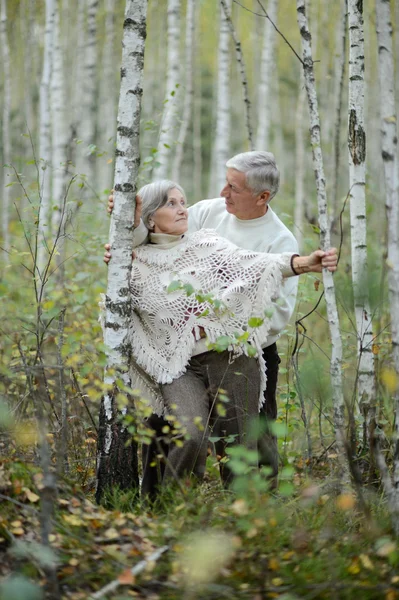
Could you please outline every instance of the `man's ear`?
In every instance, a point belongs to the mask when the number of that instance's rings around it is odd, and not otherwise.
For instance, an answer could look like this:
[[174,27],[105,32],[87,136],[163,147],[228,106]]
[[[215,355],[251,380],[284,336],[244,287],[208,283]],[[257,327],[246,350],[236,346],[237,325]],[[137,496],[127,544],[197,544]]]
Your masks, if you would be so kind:
[[270,197],[270,191],[268,190],[266,190],[259,194],[258,197],[256,204],[259,206],[263,206],[268,204]]

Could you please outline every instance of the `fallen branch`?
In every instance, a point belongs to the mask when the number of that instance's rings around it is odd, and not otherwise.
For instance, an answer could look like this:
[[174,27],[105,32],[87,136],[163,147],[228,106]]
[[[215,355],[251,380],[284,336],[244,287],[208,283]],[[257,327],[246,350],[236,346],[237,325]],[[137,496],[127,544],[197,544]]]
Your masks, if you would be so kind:
[[[131,569],[130,568],[130,573],[134,576],[138,574],[144,570],[148,563],[154,562],[165,552],[169,549],[169,546],[163,546],[155,551],[148,557],[140,562]],[[108,584],[94,594],[90,596],[90,600],[96,600],[105,596],[109,593],[117,589],[121,583],[118,579]]]

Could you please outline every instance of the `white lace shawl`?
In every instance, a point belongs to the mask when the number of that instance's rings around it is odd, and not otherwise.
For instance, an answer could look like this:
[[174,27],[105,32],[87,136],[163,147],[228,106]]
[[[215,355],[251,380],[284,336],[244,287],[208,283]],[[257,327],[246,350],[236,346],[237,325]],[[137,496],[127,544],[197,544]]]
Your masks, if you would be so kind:
[[[201,339],[200,326],[212,344],[221,336],[234,336],[249,332],[248,342],[257,349],[260,366],[261,384],[260,406],[263,401],[263,393],[266,384],[265,367],[262,357],[261,343],[267,336],[270,325],[270,304],[278,295],[283,273],[288,273],[292,253],[276,254],[257,253],[240,249],[211,230],[201,230],[183,238],[180,244],[148,244],[135,249],[136,258],[133,262],[130,285],[133,310],[130,324],[129,337],[132,353],[132,387],[139,388],[143,396],[148,398],[154,411],[160,415],[164,413],[164,406],[157,385],[169,383],[183,374],[191,357],[197,340]],[[168,293],[168,286],[175,281],[191,285],[195,292],[188,295],[186,289],[180,288]],[[221,301],[223,308],[216,310],[213,303],[197,297],[196,293],[210,294],[211,299]],[[259,327],[252,328],[247,324],[251,317],[260,317],[264,320]],[[238,355],[246,351],[243,345],[232,344],[228,349]]]

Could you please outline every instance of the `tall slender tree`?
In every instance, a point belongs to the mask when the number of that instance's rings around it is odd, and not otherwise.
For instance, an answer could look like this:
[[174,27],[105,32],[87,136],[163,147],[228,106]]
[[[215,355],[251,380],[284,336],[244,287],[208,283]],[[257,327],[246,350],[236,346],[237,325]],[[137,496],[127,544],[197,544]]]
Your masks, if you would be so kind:
[[193,82],[194,74],[194,59],[195,25],[195,4],[194,0],[187,0],[186,19],[186,31],[185,54],[186,58],[185,73],[185,79],[184,100],[182,116],[178,138],[172,174],[172,179],[179,182],[181,166],[183,158],[184,147],[190,123],[193,110],[194,92]]
[[[303,58],[303,68],[309,108],[310,124],[310,136],[313,158],[313,163],[316,180],[321,249],[327,249],[330,245],[330,232],[327,208],[327,198],[321,142],[320,123],[312,57],[311,36],[308,25],[304,0],[297,0],[297,17],[301,38]],[[323,270],[323,278],[328,320],[330,330],[332,350],[330,368],[336,441],[342,464],[346,465],[344,458],[345,454],[344,415],[344,402],[342,382],[342,343],[333,276],[328,270]]]
[[2,212],[2,235],[5,252],[3,259],[7,264],[8,260],[8,253],[10,242],[9,232],[10,194],[10,187],[7,186],[7,182],[5,176],[5,166],[11,161],[11,129],[10,125],[11,103],[11,75],[10,52],[7,30],[7,19],[6,0],[1,0],[0,29],[0,36],[2,60],[3,82],[3,102],[2,125],[2,151],[1,155],[2,161],[1,165],[3,173],[0,179],[4,183],[1,189],[1,194],[3,199]]
[[300,81],[298,98],[297,103],[295,131],[295,147],[296,151],[295,172],[295,207],[294,214],[295,236],[297,240],[299,249],[302,250],[303,244],[303,229],[304,223],[305,201],[305,133],[304,133],[306,89],[305,88],[303,76],[301,76]]
[[158,179],[166,178],[168,176],[171,157],[171,148],[175,139],[175,130],[177,119],[177,114],[178,102],[180,98],[179,88],[180,84],[180,56],[179,52],[180,24],[181,0],[168,0],[167,17],[168,26],[167,45],[167,67],[166,90],[164,103],[164,107],[160,129],[157,159],[159,166],[154,169],[154,176]]
[[[268,19],[264,17],[262,57],[260,65],[260,79],[258,89],[258,122],[256,138],[256,148],[269,150],[270,146],[270,133],[272,118],[272,106],[273,102],[277,102],[278,98],[273,98],[273,77],[275,65],[274,61],[276,38],[276,30]],[[278,0],[269,0],[267,12],[271,21],[277,25],[277,16]]]
[[385,189],[385,202],[387,221],[387,256],[392,345],[393,362],[396,375],[396,387],[394,391],[395,411],[395,430],[394,487],[396,491],[396,503],[399,507],[399,340],[399,163],[397,133],[397,116],[395,98],[395,76],[391,13],[389,0],[376,0],[376,18],[377,32],[381,125],[381,150],[384,169]]
[[40,86],[39,109],[39,156],[41,169],[39,169],[40,177],[40,205],[39,212],[37,266],[41,277],[49,257],[49,249],[51,245],[51,182],[52,178],[51,165],[51,124],[50,93],[54,40],[54,27],[55,13],[58,9],[56,0],[46,0],[46,10],[44,40],[43,68]]
[[[65,72],[64,65],[64,50],[62,42],[60,23],[61,19],[59,10],[55,12],[54,27],[54,37],[53,66],[51,80],[51,86],[52,142],[52,199],[53,203],[52,220],[52,227],[53,239],[57,236],[59,227],[63,227],[63,203],[66,185],[66,174],[67,148],[69,136],[68,117],[66,107]],[[63,261],[64,237],[62,232],[59,242],[57,257],[57,261],[60,266]]]
[[241,45],[239,40],[231,18],[231,12],[228,4],[228,0],[220,0],[221,5],[233,40],[238,68],[240,73],[244,103],[245,120],[248,142],[251,150],[254,150],[254,141],[251,111],[251,105],[248,88],[248,81],[245,63]]
[[[84,152],[83,171],[87,179],[89,186],[97,188],[97,184],[95,176],[96,172],[95,149],[96,151],[96,125],[97,103],[98,88],[97,81],[98,48],[97,39],[97,16],[99,4],[99,0],[85,0],[87,3],[87,30],[85,43],[84,56],[83,88],[81,92],[82,119],[81,124],[81,135],[84,143],[83,148]],[[77,58],[82,61],[82,56]]]
[[334,60],[334,90],[333,97],[335,102],[334,115],[335,115],[333,128],[334,150],[333,155],[332,178],[332,209],[331,213],[334,220],[337,216],[339,211],[338,201],[339,195],[340,163],[340,146],[342,118],[342,109],[345,74],[346,57],[347,35],[348,31],[347,26],[347,0],[341,0],[341,12],[336,32],[336,44]]
[[[225,165],[229,157],[230,151],[230,128],[231,124],[230,115],[230,51],[229,47],[230,41],[230,33],[228,23],[221,4],[219,7],[219,17],[220,21],[219,30],[218,61],[215,121],[215,133],[213,141],[210,170],[209,190],[208,194],[211,198],[223,187],[225,180]],[[228,0],[227,8],[231,8],[231,0]]]
[[113,161],[110,161],[110,154],[113,158],[114,152],[116,131],[115,126],[117,103],[117,95],[114,84],[115,80],[115,54],[114,50],[115,44],[115,0],[105,0],[105,21],[104,26],[105,40],[102,53],[102,75],[100,80],[98,120],[98,141],[100,153],[104,155],[100,157],[101,162],[99,162],[98,177],[100,192],[111,186],[114,167]]
[[367,251],[367,227],[365,186],[366,170],[366,136],[364,122],[364,73],[365,69],[364,58],[363,3],[357,0],[348,0],[349,50],[349,105],[348,109],[349,123],[348,137],[349,157],[351,249],[352,263],[352,270],[358,349],[358,396],[359,406],[364,418],[364,442],[368,443],[369,430],[375,406],[375,387],[374,356],[372,350],[373,337],[372,324],[372,316],[369,303],[368,280]]
[[117,484],[122,488],[130,488],[138,485],[137,448],[133,442],[128,446],[129,434],[118,418],[117,396],[118,392],[117,379],[122,380],[125,386],[130,386],[127,334],[131,307],[128,288],[133,242],[133,226],[137,176],[140,162],[139,141],[147,7],[147,0],[127,0],[124,21],[120,95],[118,108],[115,174],[114,184],[115,194],[115,207],[111,219],[109,240],[112,248],[113,259],[108,272],[108,282],[105,304],[106,309],[104,341],[107,347],[107,361],[104,379],[108,389],[101,402],[97,471],[97,484],[96,497],[99,502],[105,489]]

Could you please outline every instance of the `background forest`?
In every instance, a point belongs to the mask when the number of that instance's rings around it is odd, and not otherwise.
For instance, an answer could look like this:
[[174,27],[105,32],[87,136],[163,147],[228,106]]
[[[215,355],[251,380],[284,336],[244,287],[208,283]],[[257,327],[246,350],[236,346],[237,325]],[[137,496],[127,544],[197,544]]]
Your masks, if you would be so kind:
[[[203,486],[174,489],[156,507],[142,506],[134,490],[115,488],[95,505],[97,433],[107,358],[97,307],[108,280],[101,254],[109,233],[107,198],[114,182],[116,131],[125,4],[125,0],[1,0],[0,65],[1,161],[0,374],[0,599],[82,598],[284,598],[399,598],[399,456],[395,413],[399,416],[399,180],[396,115],[399,107],[399,78],[393,75],[399,59],[399,9],[396,1],[306,1],[306,16],[311,35],[313,64],[306,60],[306,38],[298,25],[297,0],[148,0],[140,132],[139,185],[165,176],[182,183],[190,203],[218,196],[225,180],[225,161],[236,153],[254,148],[273,151],[281,172],[281,187],[271,206],[297,238],[303,253],[325,243],[327,235],[340,251],[339,271],[333,277],[306,275],[300,282],[296,312],[280,341],[279,410],[276,427],[281,461],[278,490],[270,491],[247,451],[233,456],[237,477],[235,493],[222,490],[212,456]],[[325,191],[313,111],[312,139],[309,135],[310,64],[314,68],[325,175]],[[364,52],[354,57],[352,32],[364,30]],[[140,429],[130,422],[127,431],[140,442]],[[122,385],[118,403],[127,403]],[[359,130],[366,145],[359,152]],[[336,301],[337,319],[331,312]]]

